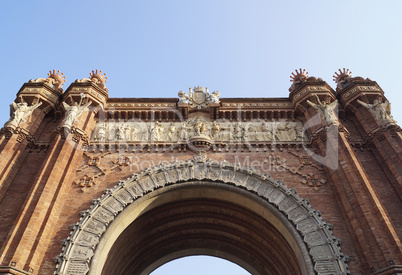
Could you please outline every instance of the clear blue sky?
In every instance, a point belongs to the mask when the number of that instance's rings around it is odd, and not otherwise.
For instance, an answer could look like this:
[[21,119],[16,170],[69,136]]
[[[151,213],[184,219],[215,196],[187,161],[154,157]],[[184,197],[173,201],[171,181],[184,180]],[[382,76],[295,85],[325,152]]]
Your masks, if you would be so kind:
[[192,256],[188,257],[184,257],[167,263],[158,268],[153,272],[149,275],[168,275],[172,274],[195,275],[251,275],[246,270],[235,264],[229,261],[222,259],[214,257],[206,256]]
[[108,76],[107,85],[110,97],[177,97],[178,91],[201,85],[220,92],[222,97],[287,97],[290,85],[289,76],[295,69],[305,68],[311,76],[321,77],[335,89],[332,75],[340,68],[349,68],[355,76],[369,77],[379,83],[392,105],[392,113],[397,122],[402,123],[402,89],[400,84],[402,73],[402,1],[283,1],[251,0],[155,1],[10,1],[2,0],[0,12],[0,94],[0,126],[9,119],[9,106],[22,84],[32,78],[46,77],[49,70],[55,69],[65,73],[67,80],[64,89],[77,78],[88,77],[90,72],[95,69],[103,70]]

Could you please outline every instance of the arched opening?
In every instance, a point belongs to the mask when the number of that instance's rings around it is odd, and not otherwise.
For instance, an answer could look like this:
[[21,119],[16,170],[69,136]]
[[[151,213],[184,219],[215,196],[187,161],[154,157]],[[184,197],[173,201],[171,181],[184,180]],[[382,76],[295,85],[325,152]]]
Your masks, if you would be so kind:
[[[308,274],[308,267],[302,254],[308,254],[307,250],[303,251],[299,248],[304,246],[303,241],[292,231],[292,227],[286,224],[284,217],[265,201],[246,191],[227,185],[211,182],[193,181],[167,187],[147,195],[142,198],[147,206],[138,214],[131,215],[129,207],[112,223],[116,226],[120,223],[131,221],[117,237],[110,228],[104,237],[110,237],[111,248],[105,256],[108,245],[101,242],[100,247],[104,246],[105,251],[98,253],[104,264],[102,269],[96,268],[102,274],[148,274],[160,266],[174,259],[192,255],[209,255],[226,259],[239,265],[252,274]],[[101,266],[97,259],[95,254],[95,260],[97,267]]]
[[155,167],[118,183],[111,189],[106,190],[102,197],[93,201],[93,205],[87,211],[83,212],[80,220],[73,228],[58,259],[56,274],[88,274],[92,275],[107,274],[148,274],[160,266],[172,260],[191,255],[208,255],[223,258],[239,265],[253,274],[342,274],[348,272],[344,257],[340,249],[340,243],[332,234],[331,226],[321,219],[320,212],[313,209],[307,200],[300,197],[295,190],[287,188],[282,182],[250,170],[231,165],[226,162],[216,163],[203,160],[191,160]]
[[241,267],[236,264],[226,260],[217,257],[205,256],[190,256],[188,257],[183,257],[169,262],[161,266],[152,272],[150,275],[164,275],[168,274],[183,275],[193,274],[191,275],[220,274],[243,275],[252,275]]

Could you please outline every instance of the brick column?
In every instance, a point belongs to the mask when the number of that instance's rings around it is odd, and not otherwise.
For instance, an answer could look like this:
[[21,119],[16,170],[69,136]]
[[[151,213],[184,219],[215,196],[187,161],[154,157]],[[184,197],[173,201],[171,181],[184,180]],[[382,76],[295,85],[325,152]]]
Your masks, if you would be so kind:
[[58,103],[63,91],[60,86],[64,83],[63,73],[60,75],[54,71],[47,74],[50,76],[46,79],[42,78],[30,81],[24,84],[18,93],[13,105],[26,103],[30,106],[39,105],[32,113],[27,115],[21,122],[8,121],[0,131],[0,152],[2,157],[0,159],[0,201],[1,201],[26,155],[26,148],[28,144],[33,145],[35,142],[35,134],[45,115],[55,110],[55,107]]
[[360,258],[365,268],[367,273],[380,272],[377,274],[394,274],[392,273],[382,273],[381,270],[396,271],[398,265],[402,264],[402,246],[396,231],[386,211],[373,187],[371,182],[348,140],[348,133],[339,120],[333,123],[328,119],[324,119],[323,114],[314,107],[324,102],[328,104],[335,101],[335,93],[326,83],[318,79],[302,77],[297,79],[297,74],[293,83],[290,96],[296,107],[296,112],[302,113],[306,119],[305,125],[308,129],[312,144],[318,154],[312,153],[312,157],[321,162],[328,177],[334,194],[338,199],[338,203],[356,247]]
[[[44,162],[40,168],[20,213],[1,248],[0,255],[0,262],[7,267],[22,272],[37,274],[41,265],[44,260],[44,256],[54,235],[54,229],[71,186],[71,176],[77,168],[82,157],[82,152],[88,144],[90,135],[96,124],[94,118],[96,111],[105,106],[108,96],[108,92],[104,85],[106,78],[97,72],[91,74],[91,78],[77,81],[70,85],[63,97],[62,104],[65,113],[61,122],[51,143]],[[73,106],[83,99],[80,106],[88,106],[79,116],[67,123],[69,106]],[[1,271],[0,267],[0,274],[5,274]],[[84,99],[81,94],[85,95]]]
[[385,94],[375,81],[358,77],[352,78],[348,76],[342,83],[338,84],[337,93],[337,97],[345,107],[346,111],[353,113],[364,132],[362,133],[367,146],[371,148],[378,161],[399,197],[402,201],[402,171],[397,167],[402,167],[402,151],[401,128],[389,119],[381,119],[376,113],[373,107],[373,103],[386,102]]

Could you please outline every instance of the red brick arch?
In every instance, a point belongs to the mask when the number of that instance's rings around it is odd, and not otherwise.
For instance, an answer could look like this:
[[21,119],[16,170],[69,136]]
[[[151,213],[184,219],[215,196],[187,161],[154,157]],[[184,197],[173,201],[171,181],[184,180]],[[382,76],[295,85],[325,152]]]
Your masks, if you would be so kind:
[[121,274],[147,274],[164,263],[173,259],[189,255],[205,254],[225,258],[242,266],[254,274],[289,274],[289,272],[303,274],[349,274],[346,262],[347,258],[341,253],[339,240],[333,236],[331,226],[323,221],[319,211],[313,209],[307,200],[300,197],[295,190],[287,188],[281,181],[273,180],[268,174],[262,174],[224,162],[214,162],[207,160],[198,159],[154,167],[119,183],[94,202],[74,227],[59,257],[56,274],[107,274],[112,270]]

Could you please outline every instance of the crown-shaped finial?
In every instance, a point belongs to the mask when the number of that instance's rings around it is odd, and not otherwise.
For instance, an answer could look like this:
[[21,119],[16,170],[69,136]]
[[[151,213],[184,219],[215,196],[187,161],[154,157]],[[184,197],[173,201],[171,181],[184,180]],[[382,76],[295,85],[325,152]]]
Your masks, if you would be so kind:
[[294,83],[299,80],[302,79],[307,79],[308,77],[308,73],[305,69],[301,69],[300,67],[299,72],[296,68],[296,71],[295,69],[296,75],[293,71],[290,77],[290,81]]
[[52,80],[55,82],[57,82],[60,86],[64,84],[66,80],[66,78],[62,72],[61,75],[59,69],[56,73],[56,70],[52,70],[54,71],[49,71],[48,75],[48,79],[49,81]]
[[107,78],[105,72],[102,76],[102,71],[94,70],[92,70],[91,74],[90,72],[90,77],[91,81],[95,82],[97,84],[101,84],[103,85],[106,81],[107,83]]
[[334,75],[333,76],[333,80],[336,82],[334,83],[338,83],[342,80],[346,78],[348,78],[352,76],[352,72],[347,69],[343,68],[343,70],[339,69],[339,73],[337,72],[336,71]]
[[194,91],[205,91],[204,87],[200,86],[196,86],[198,87],[194,87]]

